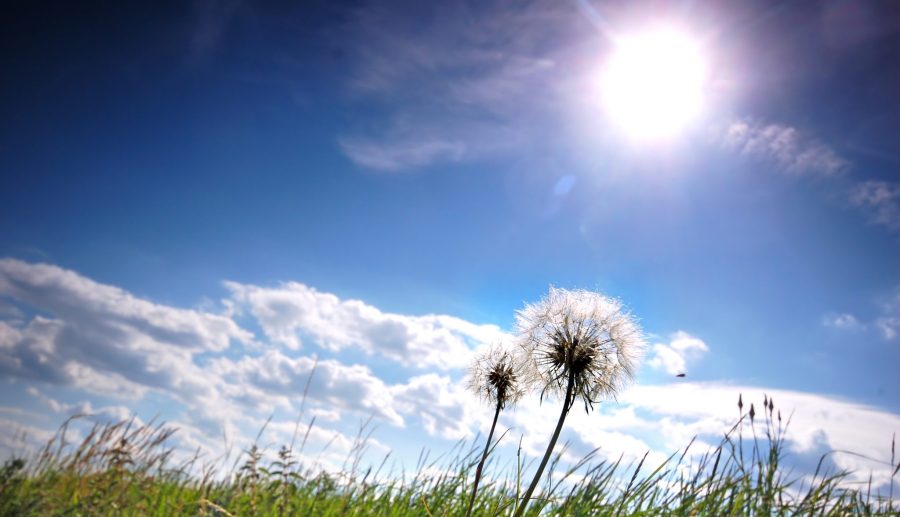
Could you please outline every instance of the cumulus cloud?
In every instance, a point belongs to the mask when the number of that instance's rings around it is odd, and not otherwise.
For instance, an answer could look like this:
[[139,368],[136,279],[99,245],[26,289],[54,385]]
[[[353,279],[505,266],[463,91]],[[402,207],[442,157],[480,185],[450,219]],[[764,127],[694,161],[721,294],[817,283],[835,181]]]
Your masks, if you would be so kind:
[[[463,389],[447,365],[456,365],[458,358],[428,355],[428,346],[445,347],[440,353],[468,353],[473,343],[501,331],[447,316],[413,316],[385,313],[360,301],[344,300],[297,283],[268,288],[231,283],[233,310],[254,313],[269,340],[286,346],[264,348],[227,316],[160,305],[60,268],[0,260],[0,293],[23,308],[23,322],[0,321],[0,375],[56,415],[85,412],[112,419],[125,418],[129,407],[163,400],[174,409],[179,444],[220,452],[224,433],[232,443],[246,444],[267,416],[277,415],[270,425],[282,444],[297,426],[295,419],[301,405],[318,419],[309,441],[332,450],[315,461],[335,463],[354,443],[345,433],[349,420],[371,416],[393,428],[415,428],[443,440],[471,437],[475,428],[486,432],[491,412]],[[649,449],[654,464],[698,434],[702,443],[714,443],[736,421],[736,395],[742,392],[748,405],[765,390],[785,416],[794,412],[787,444],[798,457],[813,457],[831,449],[846,449],[871,457],[882,457],[892,432],[900,430],[900,417],[889,412],[824,395],[712,383],[681,383],[661,386],[635,386],[623,393],[618,403],[601,403],[595,413],[571,412],[562,439],[571,443],[567,459],[574,459],[598,447],[603,458],[638,458]],[[330,350],[352,347],[396,359],[420,353],[422,366],[433,369],[393,384],[367,366],[297,355],[302,337]],[[559,406],[530,398],[502,413],[500,428],[522,437],[523,453],[534,458],[541,454],[558,416]],[[709,351],[701,339],[680,330],[654,347],[650,363],[668,372],[680,369]],[[835,455],[836,466],[856,470],[861,479],[873,471],[873,487],[890,479],[883,466],[853,455]],[[0,434],[12,437],[18,423],[38,418],[28,412],[12,409],[0,421]],[[897,335],[896,304],[889,302],[881,319],[886,337]],[[69,388],[73,399],[57,401],[36,387],[41,383]],[[90,392],[135,399],[127,404],[105,404],[89,397]],[[47,432],[28,423],[21,426],[39,437],[50,437]]]
[[891,230],[900,230],[900,184],[883,181],[870,180],[857,184],[850,193],[850,202],[871,212],[872,221]]
[[50,264],[33,264],[13,259],[1,259],[0,264],[0,293],[22,303],[48,312],[61,320],[77,320],[85,323],[86,328],[78,331],[99,334],[108,332],[117,335],[133,333],[141,334],[145,340],[190,351],[221,351],[228,347],[232,340],[248,344],[253,336],[226,317],[199,311],[175,308],[140,299],[117,287],[97,283],[74,272]]
[[686,372],[688,362],[698,360],[709,351],[708,346],[702,340],[683,331],[678,331],[671,335],[669,343],[657,343],[652,346],[647,364],[654,369],[662,370],[669,374],[674,375]]
[[[764,393],[773,399],[776,409],[773,419],[781,410],[784,422],[791,418],[785,439],[796,475],[810,474],[823,453],[835,450],[851,451],[871,458],[885,458],[885,451],[889,452],[893,432],[900,430],[900,416],[886,411],[824,395],[751,386],[737,386],[718,383],[680,383],[653,385],[636,385],[622,394],[618,402],[601,403],[596,412],[571,411],[559,443],[569,443],[567,461],[574,461],[596,448],[600,457],[614,462],[622,456],[624,462],[637,461],[649,450],[647,465],[655,468],[670,454],[685,447],[695,437],[693,452],[699,455],[716,445],[738,420],[737,395],[743,394],[745,414],[751,402],[757,406],[757,435],[762,436],[762,427],[766,418],[761,408]],[[558,418],[559,406],[554,404],[541,404],[529,398],[512,411],[506,411],[501,418],[502,425],[511,428],[516,439],[506,445],[517,447],[521,432],[523,453],[534,458],[541,457]],[[852,481],[867,481],[870,471],[873,477],[873,490],[890,482],[890,469],[885,462],[867,460],[856,454],[833,454],[835,467],[854,470]],[[752,432],[748,421],[743,431],[747,437]],[[809,460],[800,465],[799,459]]]
[[[245,436],[247,416],[282,411],[295,412],[304,389],[304,382],[316,361],[311,358],[291,358],[276,354],[253,355],[259,347],[251,333],[243,329],[229,317],[204,311],[165,306],[137,297],[121,289],[92,281],[74,272],[46,264],[31,264],[9,259],[0,261],[0,293],[28,311],[22,321],[0,321],[0,377],[32,387],[30,393],[52,412],[61,414],[88,413],[98,418],[115,419],[126,417],[124,405],[94,406],[91,401],[62,403],[38,392],[35,383],[71,388],[82,396],[92,394],[138,403],[152,394],[156,400],[168,400],[176,415],[171,424],[179,429],[180,443],[216,451],[222,433],[236,437]],[[317,369],[316,382],[310,386],[310,408],[338,412],[338,421],[345,410],[379,417],[395,425],[403,425],[403,419],[393,408],[393,396],[388,386],[361,366],[348,366],[332,361],[323,361]]]
[[[622,397],[622,401],[650,414],[654,419],[665,418],[683,424],[679,436],[672,436],[666,423],[660,426],[664,436],[669,435],[671,445],[686,443],[682,438],[693,435],[720,435],[737,421],[737,395],[742,392],[745,404],[761,404],[764,393],[773,399],[777,410],[781,411],[784,419],[791,419],[786,437],[789,448],[797,454],[820,450],[823,443],[827,444],[826,450],[838,450],[851,451],[856,454],[835,454],[834,459],[838,467],[853,470],[855,481],[867,480],[870,472],[873,476],[873,487],[882,486],[890,480],[890,469],[885,463],[869,461],[859,455],[871,458],[886,458],[885,451],[889,451],[892,435],[900,430],[900,416],[880,409],[824,395],[788,390],[774,389],[752,386],[734,386],[717,383],[680,383],[660,386],[636,386]],[[761,425],[762,417],[756,422]]]
[[316,345],[335,352],[347,348],[357,348],[368,354],[376,353],[406,366],[421,368],[434,367],[441,369],[467,367],[473,348],[504,338],[504,333],[495,325],[479,325],[447,315],[435,315],[411,316],[384,312],[359,300],[343,300],[332,294],[320,292],[304,284],[290,282],[271,288],[225,282],[237,306],[247,308],[258,321],[269,340],[295,351],[302,346],[302,336],[309,336]]
[[728,126],[723,137],[725,146],[735,150],[745,156],[770,162],[783,172],[795,175],[837,176],[847,172],[850,167],[850,163],[826,145],[792,127],[775,124],[768,124],[749,121],[735,121]]
[[408,383],[394,387],[393,393],[401,410],[407,413],[418,415],[426,432],[431,435],[451,439],[469,438],[473,434],[470,428],[474,418],[474,410],[477,406],[472,396],[460,385],[447,377],[434,374],[428,374],[412,378]]
[[292,400],[304,392],[309,381],[308,397],[331,409],[349,409],[378,416],[395,425],[402,426],[405,422],[394,407],[392,393],[388,386],[365,366],[357,365],[348,366],[332,360],[318,362],[312,357],[290,358],[275,350],[256,357],[246,356],[236,361],[225,358],[215,360],[209,367],[217,376],[230,382],[225,388],[228,395],[237,399],[246,399],[250,405],[270,404],[275,401],[289,408]]
[[180,393],[207,390],[202,373],[191,360],[196,353],[223,351],[233,342],[249,344],[254,337],[229,318],[214,314],[165,306],[138,298],[119,288],[97,283],[74,272],[46,264],[32,264],[10,259],[0,260],[0,293],[39,312],[24,325],[15,326],[0,321],[0,372],[9,377],[30,378],[61,385],[70,385],[116,396],[140,397],[146,389],[164,389]]
[[[63,403],[43,394],[33,383],[70,388],[136,403],[151,395],[171,399],[181,414],[172,424],[183,431],[183,444],[215,448],[217,435],[244,436],[249,415],[295,414],[303,404],[313,414],[340,427],[348,416],[373,417],[398,428],[414,423],[430,435],[456,438],[470,435],[468,412],[472,401],[450,377],[428,374],[390,385],[365,366],[295,355],[302,336],[331,351],[353,346],[369,353],[377,353],[411,366],[447,369],[465,365],[473,347],[503,336],[498,327],[477,325],[454,317],[439,315],[413,316],[385,313],[360,301],[340,299],[300,284],[289,284],[273,289],[230,283],[229,315],[160,305],[55,266],[0,260],[0,293],[28,310],[21,321],[0,320],[0,375],[9,381],[26,383],[27,391],[54,414],[85,413],[108,419],[126,418],[127,409],[121,405],[96,406],[89,400]],[[264,348],[231,318],[246,309],[257,317],[269,341],[286,346]]]
[[0,319],[5,320],[19,320],[24,318],[24,313],[17,307],[2,300],[0,300]]

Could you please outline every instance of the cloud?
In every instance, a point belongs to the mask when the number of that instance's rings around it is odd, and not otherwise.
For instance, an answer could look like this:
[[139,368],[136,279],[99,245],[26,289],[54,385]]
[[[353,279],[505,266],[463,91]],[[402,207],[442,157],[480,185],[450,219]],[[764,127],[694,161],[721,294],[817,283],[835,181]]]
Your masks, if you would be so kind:
[[674,375],[686,372],[688,361],[698,360],[710,350],[702,340],[683,331],[678,331],[671,335],[669,343],[657,343],[652,346],[647,364],[654,369],[662,370],[669,374]]
[[850,200],[853,205],[869,210],[873,222],[886,227],[891,230],[900,230],[900,184],[883,181],[870,180],[857,184],[850,193]]
[[[742,392],[746,406],[752,403],[761,404],[763,392],[773,400],[777,411],[781,411],[785,420],[791,418],[786,439],[791,452],[800,453],[820,450],[823,442],[827,445],[827,450],[843,450],[858,454],[836,454],[834,458],[837,466],[854,471],[853,481],[867,481],[870,470],[873,475],[873,489],[890,481],[890,468],[885,464],[864,459],[858,455],[874,458],[886,458],[893,433],[900,431],[900,416],[880,409],[843,400],[831,396],[790,390],[772,389],[755,386],[734,386],[718,383],[679,383],[654,386],[636,386],[622,397],[622,401],[652,416],[653,422],[662,417],[684,425],[680,436],[674,436],[665,422],[660,427],[663,435],[672,438],[671,445],[684,444],[683,437],[693,434],[707,435],[716,434],[720,435],[737,420],[737,395]],[[764,420],[757,405],[757,422],[760,426]],[[706,425],[712,422],[719,426],[719,433],[713,433],[715,426]]]
[[384,312],[359,300],[343,300],[332,294],[320,292],[303,284],[291,282],[272,288],[226,282],[237,308],[247,308],[258,321],[269,340],[293,350],[301,349],[301,336],[308,336],[318,346],[331,351],[354,347],[368,354],[377,353],[403,365],[417,368],[434,367],[443,370],[468,366],[473,348],[505,338],[503,332],[495,325],[478,325],[448,315],[435,315],[411,316]]
[[67,416],[73,416],[77,415],[81,416],[88,417],[95,421],[119,421],[128,420],[133,418],[138,422],[142,421],[134,415],[133,411],[122,405],[114,405],[95,408],[91,401],[86,400],[73,404],[69,404],[63,403],[45,394],[35,387],[31,386],[26,390],[29,395],[34,397],[54,412],[63,414]]
[[577,41],[575,31],[590,29],[571,5],[541,1],[513,8],[502,2],[483,2],[475,8],[457,3],[416,3],[414,7],[374,3],[357,8],[348,27],[346,42],[353,67],[348,87],[357,96],[385,107],[384,116],[371,128],[351,130],[338,141],[345,154],[360,166],[389,172],[420,168],[435,164],[474,160],[530,143],[538,142],[549,111],[561,102],[564,79],[574,75],[560,70],[573,54],[570,42]]
[[0,263],[0,293],[36,314],[22,314],[24,321],[0,321],[0,375],[7,380],[26,383],[27,391],[54,414],[89,413],[108,420],[127,416],[124,405],[95,406],[90,400],[65,404],[43,394],[32,382],[64,387],[135,403],[161,397],[171,399],[181,415],[171,423],[184,431],[184,444],[216,448],[216,435],[243,436],[249,415],[296,414],[305,399],[307,409],[340,427],[346,415],[372,416],[399,428],[413,421],[431,435],[456,438],[471,435],[468,411],[472,401],[451,378],[432,374],[412,378],[406,383],[387,384],[366,366],[286,354],[281,348],[266,348],[231,318],[246,308],[258,318],[267,338],[293,352],[300,347],[300,335],[331,351],[351,347],[379,354],[409,366],[448,369],[466,366],[473,348],[504,336],[497,327],[472,323],[445,315],[411,316],[385,313],[358,300],[345,300],[293,282],[274,289],[230,283],[229,315],[160,305],[55,266],[2,259]]
[[225,387],[226,396],[238,400],[244,400],[247,405],[256,406],[267,404],[279,404],[288,408],[292,407],[291,401],[303,393],[309,380],[309,397],[327,409],[348,409],[377,416],[397,426],[404,426],[404,420],[394,407],[393,396],[388,386],[365,366],[357,365],[348,366],[332,360],[318,362],[312,357],[290,358],[275,350],[271,350],[259,357],[246,356],[237,361],[221,358],[212,362],[210,368],[219,378],[228,379],[229,386]]
[[0,300],[0,320],[21,320],[25,316],[23,312],[17,307],[2,300]]
[[27,324],[14,326],[0,320],[0,373],[9,377],[36,379],[55,384],[80,387],[98,393],[139,398],[148,389],[162,389],[181,394],[191,392],[200,393],[210,390],[202,372],[191,359],[197,353],[223,351],[233,342],[251,344],[253,336],[230,319],[219,315],[161,305],[138,298],[117,287],[97,283],[74,272],[46,264],[32,264],[5,258],[0,263],[0,293],[39,312]]
[[775,124],[767,124],[748,121],[737,121],[730,124],[724,134],[724,146],[735,150],[745,156],[770,162],[783,172],[794,175],[838,176],[848,171],[850,167],[849,163],[826,145],[792,127]]
[[890,340],[897,338],[900,333],[900,288],[894,290],[893,297],[882,305],[882,314],[874,321],[874,325],[880,330],[884,338]]
[[823,324],[827,327],[844,330],[876,330],[885,340],[892,340],[900,336],[900,288],[896,288],[890,295],[881,299],[879,314],[864,321],[849,313],[829,314],[823,317]]
[[833,328],[847,330],[858,329],[862,327],[863,325],[857,317],[849,313],[841,313],[839,314],[830,314],[823,317],[823,325]]
[[407,136],[394,135],[390,140],[384,140],[377,142],[363,138],[344,138],[339,141],[340,147],[347,156],[358,165],[377,170],[393,172],[424,166],[436,162],[442,161],[455,162],[460,160],[465,156],[466,144],[460,141],[447,141],[440,138],[429,140]]
[[201,351],[223,351],[233,341],[249,343],[254,336],[226,317],[199,311],[175,308],[140,299],[117,287],[97,283],[74,272],[46,264],[32,264],[12,259],[1,259],[0,264],[0,293],[24,304],[39,308],[63,320],[78,320],[83,327],[72,331],[96,334],[110,333],[119,336],[125,334],[140,334],[144,343],[131,343],[136,346],[163,345],[194,352]]
[[[271,288],[229,283],[234,311],[247,310],[258,317],[267,339],[298,348],[307,337],[326,348],[349,347],[398,359],[419,353],[424,371],[404,381],[391,383],[367,366],[300,355],[290,346],[264,346],[227,316],[161,305],[57,267],[0,260],[0,292],[23,309],[25,322],[0,321],[0,375],[6,383],[19,387],[53,416],[88,411],[98,420],[125,418],[131,408],[164,405],[171,414],[179,446],[191,450],[199,446],[218,459],[224,434],[237,450],[250,443],[266,418],[272,416],[273,433],[283,442],[293,432],[301,405],[318,419],[309,441],[331,450],[310,460],[334,466],[354,442],[345,432],[351,420],[372,416],[392,429],[403,427],[442,439],[470,438],[476,428],[486,433],[492,411],[466,392],[450,368],[459,358],[429,355],[424,348],[444,346],[466,355],[483,334],[494,335],[500,329],[446,316],[414,316],[386,313],[360,301],[345,300],[294,282]],[[900,430],[900,416],[832,396],[779,389],[711,383],[637,385],[622,393],[619,403],[602,402],[596,412],[571,411],[561,440],[571,443],[566,459],[575,459],[599,446],[601,458],[637,459],[651,449],[650,463],[655,463],[699,434],[700,443],[713,444],[736,422],[736,394],[743,393],[747,406],[766,392],[786,417],[793,412],[787,446],[796,458],[812,458],[830,449],[844,449],[875,458],[883,457],[892,432]],[[522,437],[523,452],[532,458],[541,455],[558,417],[559,404],[531,397],[502,414],[498,430],[511,429],[510,437]],[[698,338],[680,330],[655,347],[650,361],[665,371],[676,370],[707,353],[709,348]],[[890,479],[885,467],[852,455],[836,454],[835,466],[857,470],[856,479],[865,479],[871,469],[874,487]],[[39,419],[27,411],[5,410],[0,429],[10,446],[18,422]],[[896,336],[900,295],[886,304],[880,322]],[[50,398],[40,384],[65,388],[66,400]],[[46,430],[23,423],[35,437],[50,437]],[[109,404],[91,396],[92,392],[127,402]]]
[[[708,447],[716,445],[738,420],[737,398],[742,393],[747,413],[752,402],[757,406],[756,434],[762,437],[766,416],[761,409],[763,393],[771,397],[775,406],[774,419],[781,411],[784,422],[790,421],[786,436],[788,463],[795,468],[793,475],[812,474],[822,453],[834,450],[850,451],[872,458],[889,458],[892,434],[900,430],[900,416],[882,410],[824,395],[795,391],[715,383],[683,383],[657,385],[636,385],[622,394],[618,403],[608,402],[600,404],[596,412],[572,411],[567,418],[560,442],[570,443],[569,460],[577,459],[599,446],[599,458],[615,461],[622,455],[624,462],[639,460],[645,452],[650,451],[647,466],[656,467],[671,453],[683,448],[696,436],[693,453],[702,454]],[[542,455],[558,417],[559,406],[528,399],[513,410],[504,412],[501,425],[512,428],[516,439],[521,432],[523,452],[534,459]],[[832,456],[837,467],[854,471],[851,481],[867,481],[870,471],[873,477],[873,490],[890,482],[890,469],[885,462],[871,461],[857,455],[837,453]],[[745,437],[753,434],[748,421],[743,431]],[[795,460],[807,459],[802,465]]]
[[447,377],[434,374],[428,374],[412,378],[408,383],[394,387],[393,392],[400,409],[409,414],[418,415],[427,434],[454,440],[472,437],[471,424],[475,419],[477,404],[472,396],[460,385],[453,382]]
[[49,441],[54,436],[53,432],[36,426],[24,424],[19,421],[0,417],[0,453],[8,451],[22,452],[25,451],[37,451]]

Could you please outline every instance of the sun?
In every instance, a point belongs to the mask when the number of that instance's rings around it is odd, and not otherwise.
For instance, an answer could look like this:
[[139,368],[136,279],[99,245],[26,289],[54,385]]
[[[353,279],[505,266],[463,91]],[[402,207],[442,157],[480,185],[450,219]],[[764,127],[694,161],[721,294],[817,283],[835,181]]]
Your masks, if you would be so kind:
[[685,33],[671,28],[655,28],[655,29],[616,39],[612,53],[602,72],[600,89],[605,110],[610,120],[630,137],[640,140],[655,140],[672,138],[682,131],[702,113],[707,67],[699,45]]

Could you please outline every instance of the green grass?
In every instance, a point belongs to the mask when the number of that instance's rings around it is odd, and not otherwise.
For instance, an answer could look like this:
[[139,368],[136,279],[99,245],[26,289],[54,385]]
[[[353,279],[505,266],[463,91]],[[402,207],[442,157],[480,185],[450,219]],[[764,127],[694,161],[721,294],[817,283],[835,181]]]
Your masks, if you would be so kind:
[[[0,470],[0,515],[318,515],[451,516],[464,515],[480,453],[477,442],[459,442],[453,449],[433,460],[423,451],[413,475],[385,471],[386,461],[361,471],[367,434],[361,433],[340,475],[316,472],[295,460],[299,452],[285,445],[267,461],[256,445],[244,452],[229,473],[201,467],[197,457],[175,465],[170,441],[173,431],[163,425],[137,425],[134,421],[95,426],[82,442],[68,445],[65,440],[67,423],[42,450],[26,459],[10,459]],[[820,468],[812,482],[801,480],[784,467],[784,427],[769,414],[755,420],[759,436],[741,434],[750,421],[737,423],[716,448],[701,457],[691,453],[691,444],[659,465],[647,465],[645,459],[631,464],[603,461],[593,451],[576,464],[562,471],[561,452],[557,453],[542,486],[525,514],[530,515],[847,515],[898,515],[900,508],[887,494],[876,496],[868,486],[848,488],[848,472],[824,472]],[[476,500],[473,515],[512,515],[530,469],[522,462],[521,449],[516,462],[505,468],[491,456]],[[900,469],[891,459],[893,475]]]

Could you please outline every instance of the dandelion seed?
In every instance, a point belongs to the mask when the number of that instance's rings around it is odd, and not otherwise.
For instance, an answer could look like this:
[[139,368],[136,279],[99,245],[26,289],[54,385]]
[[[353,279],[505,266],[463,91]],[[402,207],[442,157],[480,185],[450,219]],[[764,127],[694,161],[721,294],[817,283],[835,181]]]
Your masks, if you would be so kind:
[[568,388],[568,376],[574,379],[570,406],[578,398],[582,399],[587,411],[602,398],[613,398],[628,381],[632,380],[644,347],[641,330],[630,315],[623,311],[620,301],[589,291],[573,291],[551,288],[549,295],[542,301],[527,306],[517,314],[517,330],[531,367],[542,387],[542,396],[551,395],[565,398]]
[[621,302],[594,292],[582,290],[571,291],[551,287],[548,297],[534,304],[530,304],[516,314],[518,338],[527,358],[527,366],[541,389],[541,400],[546,394],[563,399],[563,406],[556,428],[542,460],[517,512],[517,516],[522,515],[552,453],[566,416],[576,400],[581,399],[587,413],[602,399],[614,399],[622,387],[632,380],[644,348],[642,332],[632,317],[623,310]]
[[507,406],[515,403],[525,392],[524,388],[527,383],[523,371],[523,358],[513,353],[501,345],[494,345],[485,353],[476,359],[470,371],[468,387],[472,391],[486,402],[495,407],[495,413],[481,460],[477,466],[474,484],[466,515],[470,517],[474,503],[484,464],[486,460],[500,411]]
[[486,352],[477,358],[470,369],[468,388],[485,402],[493,406],[499,406],[501,410],[509,404],[513,404],[524,395],[526,383],[524,368],[524,358],[515,354],[510,350],[501,345],[494,345]]

